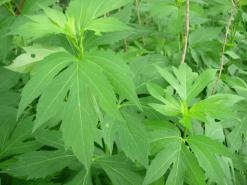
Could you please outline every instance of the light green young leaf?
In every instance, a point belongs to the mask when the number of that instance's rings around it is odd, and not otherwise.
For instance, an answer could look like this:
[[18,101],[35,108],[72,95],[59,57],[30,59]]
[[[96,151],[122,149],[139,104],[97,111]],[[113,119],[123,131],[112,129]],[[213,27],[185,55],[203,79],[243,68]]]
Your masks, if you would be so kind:
[[208,69],[204,71],[203,72],[203,73],[199,75],[199,76],[194,82],[192,86],[189,90],[187,97],[187,101],[190,102],[194,99],[193,98],[197,97],[206,86],[215,79],[216,71],[217,70],[212,69]]
[[147,89],[151,96],[152,96],[158,100],[164,103],[165,103],[167,102],[163,96],[164,96],[164,92],[165,93],[163,88],[158,85],[157,85],[153,83],[148,83],[147,85]]
[[199,102],[193,105],[191,109],[189,111],[189,115],[192,117],[201,121],[207,122],[207,117],[210,116],[211,118],[220,119],[220,120],[232,117],[233,116],[233,112],[232,107],[238,102],[242,100],[243,100],[243,98],[239,96],[230,94],[217,94]]
[[63,29],[65,28],[65,25],[67,21],[65,14],[62,13],[62,12],[48,7],[40,6],[44,11],[45,13],[52,22],[56,25]]
[[157,67],[157,68],[159,72],[166,81],[175,89],[179,96],[183,101],[186,101],[188,97],[188,92],[190,88],[191,88],[194,81],[197,76],[197,74],[192,72],[192,70],[186,65],[188,64],[183,64],[185,65],[180,65],[179,68],[175,68],[175,67],[172,68],[172,72],[165,68],[163,69],[159,67]]
[[18,21],[18,19],[12,26],[12,28],[8,35],[20,35],[24,37],[26,39],[35,39],[43,37],[51,34],[55,34],[64,33],[64,30],[57,26],[56,24],[52,23],[50,19],[44,14],[36,14],[38,15],[33,15],[27,16],[23,18]]
[[24,47],[25,53],[22,54],[15,58],[12,64],[6,67],[6,68],[16,72],[25,73],[30,72],[33,67],[35,63],[43,59],[49,55],[58,51],[62,49],[58,48],[45,48],[38,46],[33,46],[29,47]]
[[168,116],[175,116],[180,114],[181,112],[181,111],[177,106],[172,104],[171,105],[170,101],[168,105],[164,105],[160,104],[152,103],[149,104],[153,109],[162,114]]
[[193,72],[187,64],[183,64],[185,65],[181,65],[177,68],[173,67],[171,71],[167,68],[163,68],[157,67],[157,68],[159,72],[166,81],[175,89],[182,101],[188,102],[186,103],[189,104],[192,102],[193,98],[196,98],[207,85],[214,80],[216,72],[217,71],[213,69],[209,69],[205,70],[198,78],[198,74]]
[[32,179],[48,177],[46,176],[51,175],[61,170],[71,163],[72,161],[76,159],[74,155],[69,152],[67,152],[58,150],[56,151],[36,151],[23,154],[15,158],[18,161],[14,161],[9,164],[8,168],[3,169],[4,173],[10,174],[17,177],[27,177],[27,179]]
[[0,0],[0,6],[8,2],[10,2],[10,0]]
[[78,25],[80,31],[80,28],[86,28],[91,21],[111,11],[127,4],[131,2],[130,0],[117,0],[119,1],[111,0],[96,0],[92,1],[84,0],[72,0],[69,5],[66,13],[70,16],[75,18],[76,20],[76,25]]

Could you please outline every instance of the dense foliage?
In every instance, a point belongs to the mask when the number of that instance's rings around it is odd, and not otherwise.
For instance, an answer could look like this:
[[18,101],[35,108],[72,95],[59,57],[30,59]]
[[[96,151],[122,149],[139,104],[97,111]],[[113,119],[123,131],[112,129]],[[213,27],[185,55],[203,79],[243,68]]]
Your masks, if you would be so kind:
[[247,185],[247,180],[247,16],[247,0],[102,0],[0,0],[0,185],[7,185],[207,185]]

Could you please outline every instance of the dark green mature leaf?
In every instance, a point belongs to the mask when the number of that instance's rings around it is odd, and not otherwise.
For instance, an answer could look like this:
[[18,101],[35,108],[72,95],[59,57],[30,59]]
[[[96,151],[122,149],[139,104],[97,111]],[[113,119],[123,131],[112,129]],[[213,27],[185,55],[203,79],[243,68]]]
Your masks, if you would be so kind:
[[59,131],[55,130],[43,129],[39,129],[34,135],[36,140],[40,143],[44,144],[45,145],[53,147],[59,149],[63,149],[65,148],[64,143],[62,137],[62,133]]
[[205,184],[204,175],[202,170],[199,166],[195,158],[187,148],[184,144],[182,138],[176,138],[178,139],[171,142],[168,138],[165,142],[163,140],[164,146],[163,150],[156,155],[154,159],[151,163],[147,171],[146,178],[145,176],[144,185],[149,184],[155,181],[165,174],[167,170],[171,167],[171,170],[167,179],[166,184],[173,185],[173,184],[180,185],[184,184],[184,182],[189,182],[193,185],[199,185],[197,184],[203,185]]
[[8,168],[3,169],[3,171],[14,176],[21,177],[27,177],[28,179],[43,178],[49,175],[51,175],[59,171],[71,163],[71,161],[75,160],[75,156],[69,152],[62,151],[56,150],[58,151],[36,151],[28,153],[23,154],[15,158],[18,160],[16,161],[11,162],[8,166]]
[[2,139],[1,138],[0,151],[0,158],[4,158],[4,157],[16,154],[24,153],[25,152],[32,151],[41,147],[41,146],[37,141],[33,140],[29,141],[24,141],[31,138],[32,138],[32,129],[33,123],[30,118],[26,119],[22,121],[16,125],[15,118],[16,113],[9,118],[6,115],[6,118],[3,123],[0,124],[0,131]]
[[153,121],[151,120],[147,120],[145,123],[146,128],[148,132],[148,138],[150,145],[150,151],[151,155],[155,154],[159,152],[165,147],[167,146],[167,141],[171,143],[172,142],[174,142],[176,145],[177,140],[180,138],[181,134],[178,128],[174,125],[165,120],[157,120]]
[[135,160],[142,164],[143,166],[147,167],[148,165],[148,145],[147,134],[143,125],[140,119],[133,116],[125,112],[124,115],[125,122],[120,123],[118,130],[119,140],[120,147],[130,159]]
[[141,106],[137,97],[135,90],[135,86],[133,82],[133,75],[130,71],[128,67],[124,63],[123,59],[117,55],[112,52],[108,51],[107,52],[99,51],[92,51],[94,52],[87,53],[86,58],[88,61],[93,62],[101,67],[104,71],[104,73],[107,77],[113,86],[114,90],[122,97],[126,98],[130,101],[135,104],[141,109]]
[[115,156],[100,158],[95,161],[95,163],[101,167],[104,170],[111,180],[113,184],[114,185],[141,185],[143,180],[141,176],[136,172],[135,173],[134,168],[131,162],[127,160],[124,156],[118,155],[120,156]]
[[91,178],[90,179],[90,174],[89,174],[84,170],[82,170],[78,172],[79,173],[75,175],[72,180],[65,184],[66,185],[92,185]]
[[1,67],[0,68],[0,91],[7,91],[15,85],[16,85],[19,79],[19,75],[18,74],[8,70]]
[[195,154],[200,165],[206,172],[206,175],[213,181],[220,184],[229,184],[229,183],[223,168],[220,164],[220,162],[218,158],[220,156],[224,156],[233,159],[235,159],[235,157],[231,151],[222,144],[205,136],[190,136],[187,140],[192,149]]
[[[93,52],[86,56],[80,61],[69,55],[64,53],[56,53],[47,57],[36,66],[30,81],[24,88],[22,95],[23,97],[20,103],[19,113],[21,113],[27,105],[33,101],[33,99],[41,95],[37,107],[37,116],[35,122],[34,131],[51,118],[55,116],[59,111],[63,111],[61,128],[66,147],[71,147],[75,154],[87,168],[90,166],[94,148],[94,143],[97,139],[96,128],[97,122],[101,117],[101,112],[105,112],[110,116],[122,121],[122,118],[116,104],[117,101],[114,90],[124,97],[139,105],[139,102],[135,93],[133,82],[128,75],[130,73],[128,69],[115,54],[110,53],[112,57],[119,60],[119,64],[111,62],[106,53],[102,52],[95,52],[93,56]],[[47,68],[51,69],[48,72],[43,70]],[[121,73],[116,69],[121,69]]]
[[26,107],[36,98],[42,94],[42,93],[49,85],[54,77],[64,68],[72,62],[71,60],[71,56],[66,53],[56,53],[47,57],[38,64],[35,68],[31,74],[32,77],[30,81],[27,83],[22,91],[22,97],[19,105],[18,116],[19,117]]
[[247,129],[247,117],[245,117],[239,121],[236,120],[235,123],[236,126],[233,129],[227,136],[227,139],[229,143],[231,148],[235,150],[239,150],[241,146],[243,143],[243,136],[246,137]]

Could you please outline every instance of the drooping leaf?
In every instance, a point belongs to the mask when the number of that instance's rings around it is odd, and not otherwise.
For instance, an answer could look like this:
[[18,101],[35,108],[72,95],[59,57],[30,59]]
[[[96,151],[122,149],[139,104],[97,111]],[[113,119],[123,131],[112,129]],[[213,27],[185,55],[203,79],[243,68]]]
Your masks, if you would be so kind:
[[28,153],[23,154],[17,157],[16,156],[16,161],[11,162],[8,166],[8,168],[3,169],[4,172],[12,175],[18,177],[27,177],[28,179],[43,178],[53,174],[61,170],[71,163],[71,161],[75,160],[75,159],[74,155],[69,152],[62,151],[56,150],[58,151],[36,151]]

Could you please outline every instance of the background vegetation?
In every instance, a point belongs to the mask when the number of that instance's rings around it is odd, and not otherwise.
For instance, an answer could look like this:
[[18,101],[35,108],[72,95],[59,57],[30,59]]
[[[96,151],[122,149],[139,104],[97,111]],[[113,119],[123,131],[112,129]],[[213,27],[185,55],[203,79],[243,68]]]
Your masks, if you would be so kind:
[[247,185],[247,158],[247,64],[247,0],[86,0],[0,0],[0,185],[165,185]]

